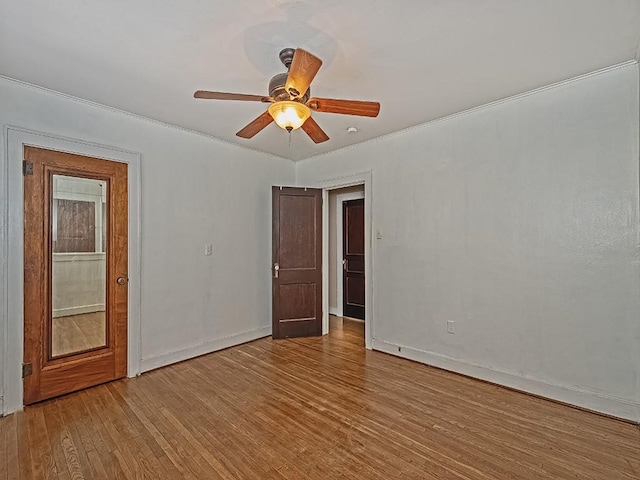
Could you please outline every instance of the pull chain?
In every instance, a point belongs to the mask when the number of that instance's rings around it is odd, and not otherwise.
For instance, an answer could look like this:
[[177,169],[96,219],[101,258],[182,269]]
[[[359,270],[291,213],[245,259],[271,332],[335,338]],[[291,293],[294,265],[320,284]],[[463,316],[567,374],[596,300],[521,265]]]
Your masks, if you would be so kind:
[[290,152],[291,149],[291,130],[289,130],[289,141],[288,146]]

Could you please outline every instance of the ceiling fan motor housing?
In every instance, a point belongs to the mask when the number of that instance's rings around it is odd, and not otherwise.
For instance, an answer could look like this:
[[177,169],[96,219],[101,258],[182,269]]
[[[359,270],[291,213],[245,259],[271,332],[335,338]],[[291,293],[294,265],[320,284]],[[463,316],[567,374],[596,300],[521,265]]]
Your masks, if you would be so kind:
[[293,48],[285,48],[279,52],[279,57],[281,61],[287,69],[289,69],[294,57],[295,53],[295,49]]
[[269,94],[276,102],[281,101],[287,101],[291,100],[298,101],[305,104],[310,98],[310,87],[302,97],[298,98],[292,98],[285,88],[288,76],[287,72],[273,76],[269,83]]

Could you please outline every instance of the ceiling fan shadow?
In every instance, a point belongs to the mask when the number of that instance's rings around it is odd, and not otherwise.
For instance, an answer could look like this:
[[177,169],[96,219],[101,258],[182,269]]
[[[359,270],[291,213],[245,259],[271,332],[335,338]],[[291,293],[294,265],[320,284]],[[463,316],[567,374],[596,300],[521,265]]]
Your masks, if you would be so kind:
[[322,57],[325,67],[332,63],[336,57],[338,49],[338,42],[324,31],[312,26],[309,22],[313,15],[313,10],[304,2],[288,2],[264,13],[263,17],[268,18],[274,15],[270,12],[284,10],[287,18],[283,20],[274,20],[257,24],[246,29],[238,40],[243,46],[246,58],[262,75],[269,76],[275,74],[273,59],[277,57],[282,49],[295,45],[313,52]]

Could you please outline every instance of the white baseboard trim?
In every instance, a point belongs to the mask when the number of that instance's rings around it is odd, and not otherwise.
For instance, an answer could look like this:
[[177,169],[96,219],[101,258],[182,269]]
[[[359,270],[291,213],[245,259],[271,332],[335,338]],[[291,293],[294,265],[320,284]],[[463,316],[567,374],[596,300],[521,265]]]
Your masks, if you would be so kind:
[[272,333],[272,326],[266,326],[228,336],[215,339],[186,348],[141,359],[141,372],[145,372],[202,355],[234,346],[268,336]]
[[332,315],[338,316],[342,316],[342,311],[337,308],[331,307],[329,309],[329,314]]
[[473,364],[454,358],[439,354],[392,343],[377,339],[373,339],[372,348],[379,351],[425,364],[490,382],[528,393],[569,404],[597,412],[640,423],[640,403],[566,386],[552,384],[535,379],[495,370],[488,367]]
[[102,311],[105,311],[105,304],[95,304],[91,305],[86,305],[64,308],[59,309],[55,309],[52,311],[53,317],[61,317],[91,313]]

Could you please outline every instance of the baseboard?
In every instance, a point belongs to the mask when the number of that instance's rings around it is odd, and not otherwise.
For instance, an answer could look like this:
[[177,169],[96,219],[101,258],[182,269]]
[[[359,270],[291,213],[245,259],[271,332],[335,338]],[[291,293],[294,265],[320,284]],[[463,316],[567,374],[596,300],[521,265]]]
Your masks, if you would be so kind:
[[330,315],[338,316],[342,316],[342,310],[338,309],[339,308],[330,307],[329,310]]
[[141,359],[141,372],[145,372],[202,355],[220,350],[265,337],[271,335],[272,326],[266,326],[228,336],[215,339],[186,348]]
[[476,378],[513,389],[596,412],[630,421],[636,423],[640,423],[640,404],[627,400],[566,386],[552,384],[535,379],[521,376],[470,363],[443,355],[375,339],[372,344],[372,348],[379,351],[457,373]]
[[105,311],[105,304],[94,304],[92,305],[85,305],[65,308],[59,309],[55,309],[51,312],[54,318],[91,313],[102,311]]

